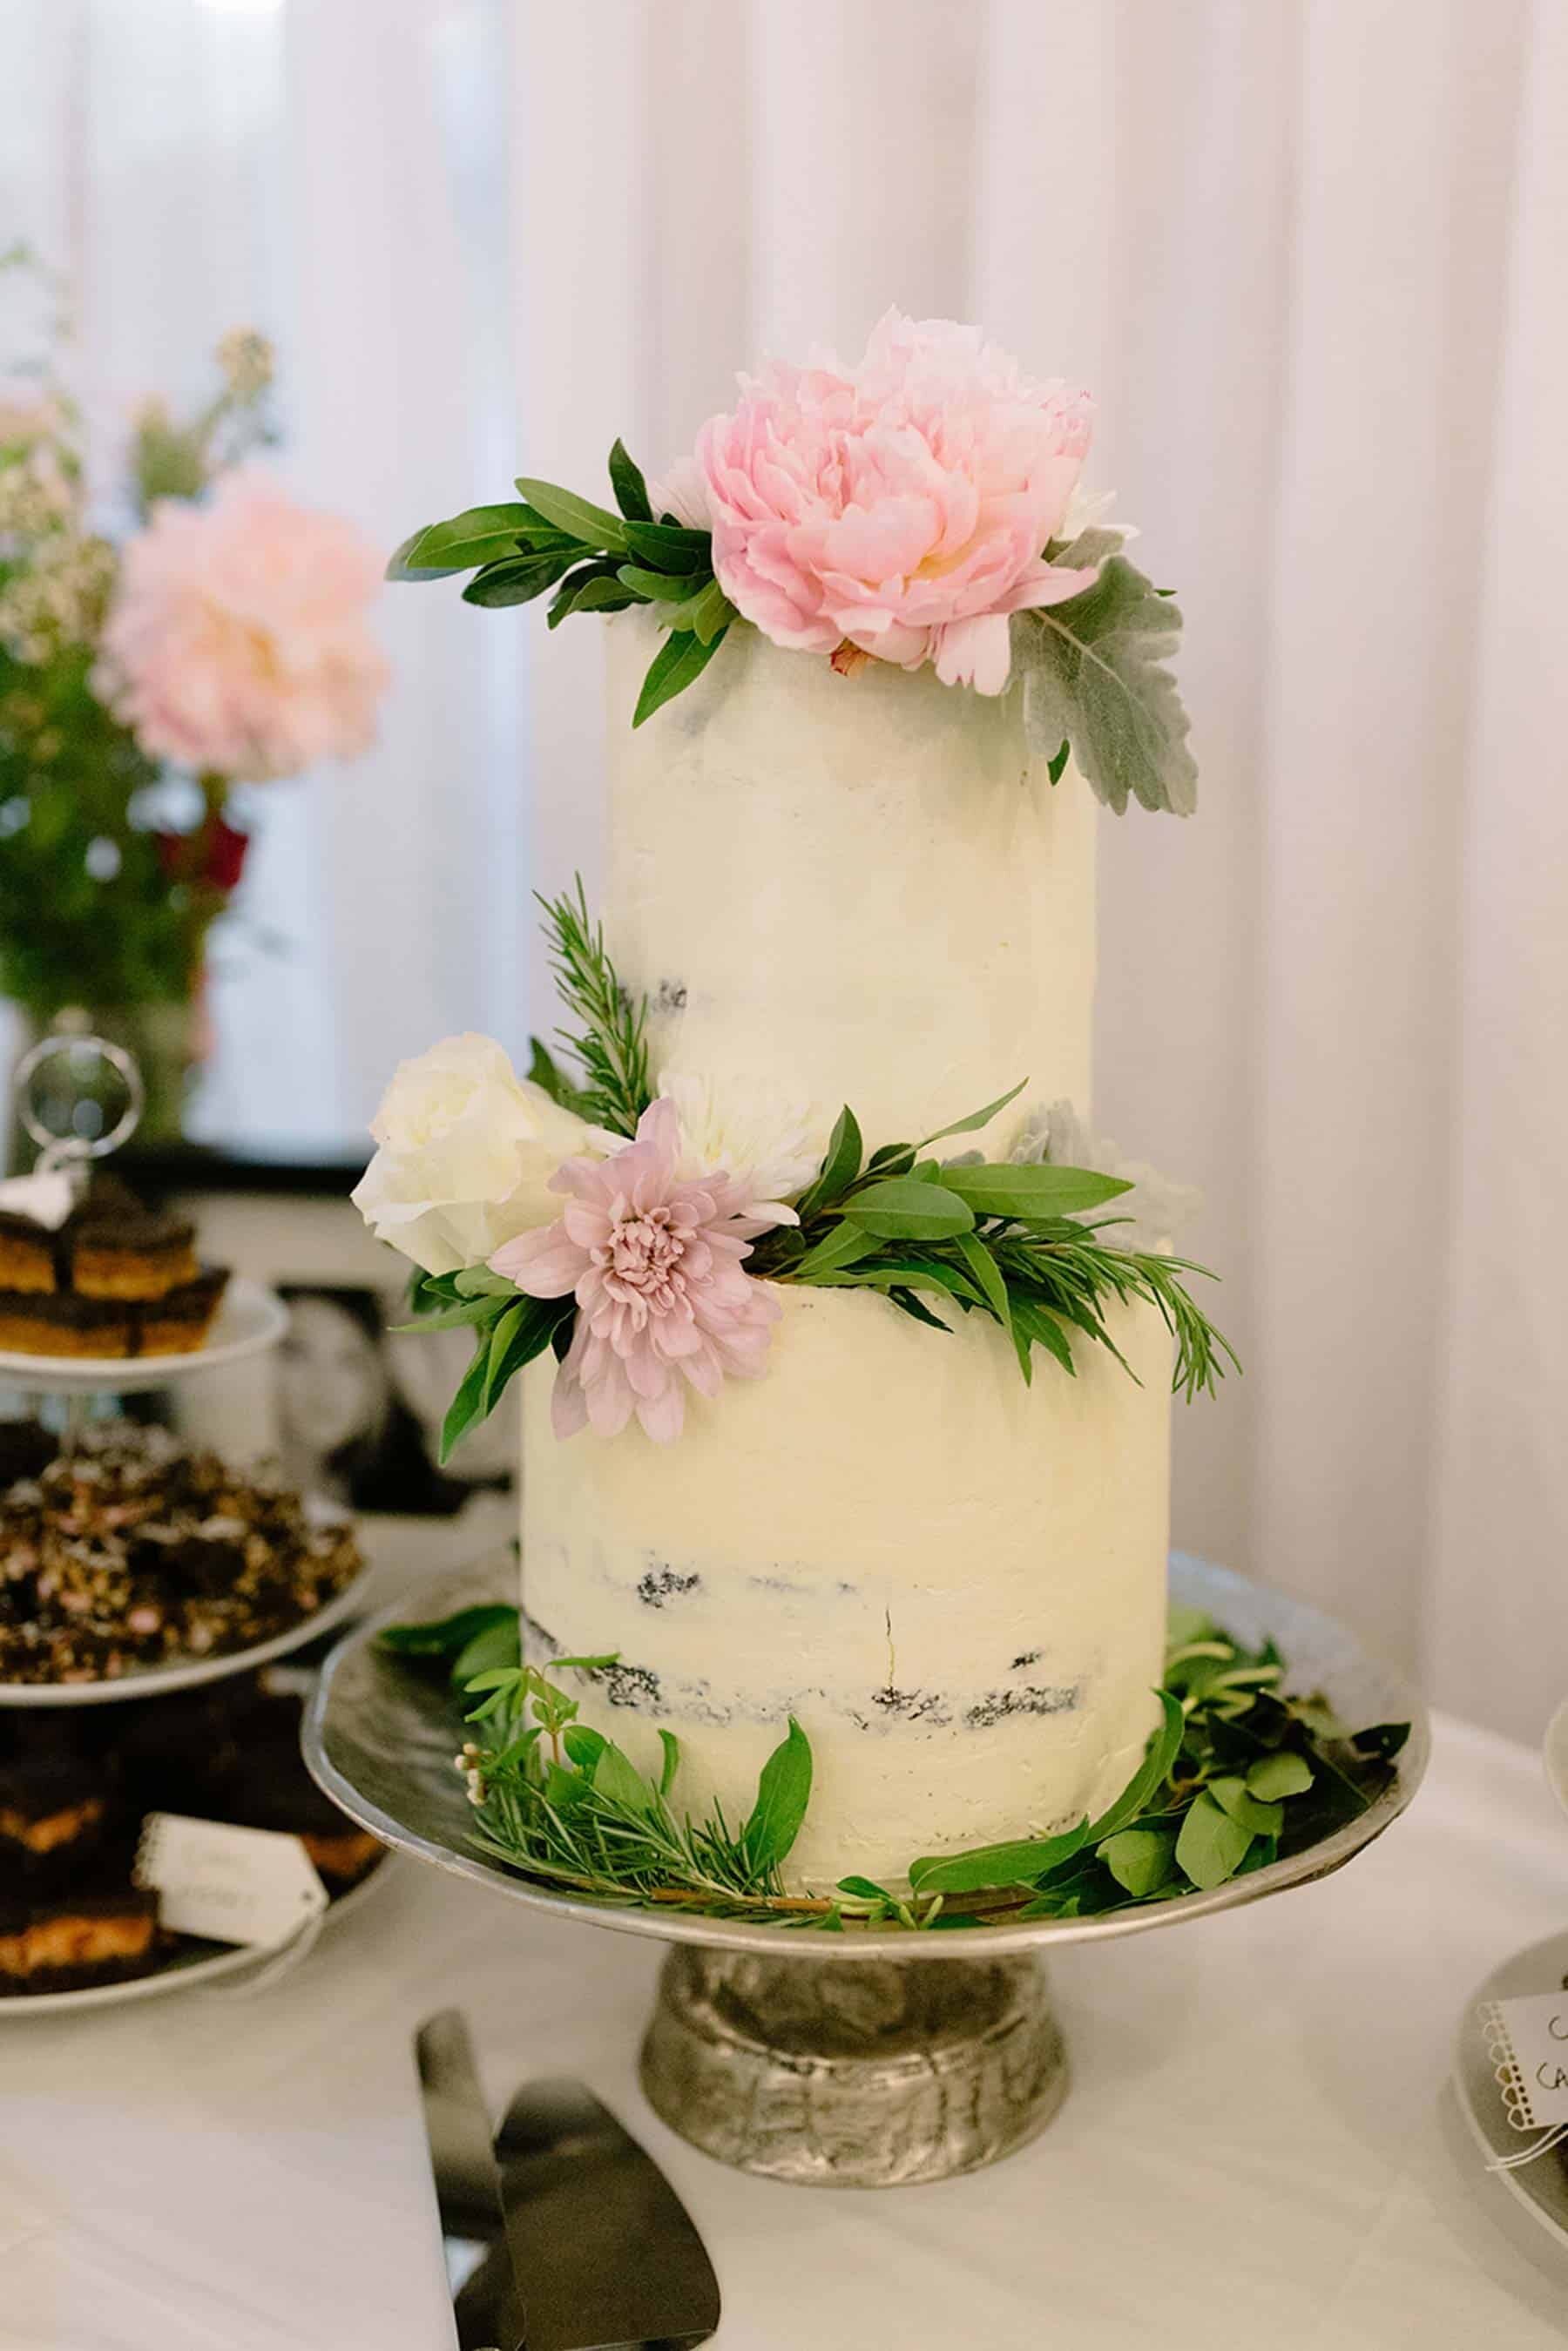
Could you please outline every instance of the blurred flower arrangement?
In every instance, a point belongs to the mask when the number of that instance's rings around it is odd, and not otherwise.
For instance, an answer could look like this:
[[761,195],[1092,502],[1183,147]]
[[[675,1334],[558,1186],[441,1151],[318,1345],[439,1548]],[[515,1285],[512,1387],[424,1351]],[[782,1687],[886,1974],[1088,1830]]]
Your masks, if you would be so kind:
[[[89,476],[82,420],[52,353],[0,382],[0,994],[18,1004],[33,1029],[92,1025],[118,1036],[141,1057],[150,1089],[148,1127],[176,1134],[187,1073],[200,1053],[199,1008],[209,932],[241,883],[251,833],[235,789],[290,775],[320,758],[352,757],[368,747],[389,672],[366,621],[382,569],[378,553],[347,520],[297,506],[254,460],[275,435],[269,410],[274,353],[263,336],[243,328],[216,346],[217,389],[194,416],[177,417],[160,397],[144,401],[131,421],[122,483],[108,496]],[[0,257],[0,268],[37,269],[20,248]]]

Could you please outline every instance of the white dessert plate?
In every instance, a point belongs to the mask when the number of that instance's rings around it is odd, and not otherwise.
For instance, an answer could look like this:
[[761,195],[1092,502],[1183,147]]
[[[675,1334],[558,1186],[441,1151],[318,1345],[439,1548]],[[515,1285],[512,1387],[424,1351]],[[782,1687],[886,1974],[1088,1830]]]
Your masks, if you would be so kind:
[[[152,1974],[65,1991],[0,1998],[0,2024],[17,2017],[37,2018],[118,2005],[241,1978],[272,1962],[288,1946],[225,1948],[179,1954]],[[331,1902],[322,1920],[322,1933],[330,1931],[335,1922],[357,1907],[386,1875],[395,1857],[389,1852],[374,1864],[364,1878]]]
[[[1568,1935],[1558,1933],[1505,1960],[1475,1990],[1462,2015],[1456,2041],[1452,2077],[1459,2108],[1482,2160],[1518,2156],[1532,2144],[1531,2135],[1516,2131],[1509,2120],[1477,2011],[1486,2002],[1552,1992],[1568,1984]],[[1499,2182],[1562,2252],[1568,2252],[1568,2166],[1559,2147],[1515,2168],[1487,2174]]]
[[138,1667],[113,1678],[75,1682],[0,1682],[0,1708],[49,1708],[152,1698],[228,1677],[261,1666],[303,1646],[346,1620],[361,1603],[373,1572],[369,1564],[324,1606],[268,1639],[252,1646],[162,1665]]
[[1548,1727],[1544,1745],[1544,1761],[1548,1782],[1564,1810],[1568,1812],[1568,1698],[1556,1710]]
[[127,1393],[162,1387],[243,1360],[277,1344],[287,1330],[287,1309],[269,1288],[243,1277],[232,1277],[203,1347],[188,1353],[131,1357],[61,1357],[13,1350],[0,1350],[0,1383],[47,1394]]

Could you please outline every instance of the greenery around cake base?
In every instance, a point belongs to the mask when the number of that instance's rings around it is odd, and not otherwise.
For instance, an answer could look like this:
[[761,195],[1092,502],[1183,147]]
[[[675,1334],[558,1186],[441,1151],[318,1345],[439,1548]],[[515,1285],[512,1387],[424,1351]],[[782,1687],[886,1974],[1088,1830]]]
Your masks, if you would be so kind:
[[[548,1675],[521,1662],[517,1610],[495,1603],[434,1623],[390,1627],[379,1646],[408,1660],[432,1661],[469,1700],[470,1738],[456,1761],[476,1807],[475,1846],[524,1876],[562,1891],[605,1903],[837,1932],[874,1925],[920,1930],[1094,1916],[1203,1892],[1312,1846],[1363,1813],[1386,1788],[1410,1726],[1390,1723],[1352,1733],[1319,1696],[1293,1696],[1285,1687],[1286,1667],[1272,1641],[1253,1651],[1197,1612],[1179,1607],[1171,1615],[1159,1724],[1129,1785],[1103,1814],[1048,1837],[1026,1836],[955,1855],[911,1857],[907,1890],[849,1876],[830,1895],[790,1895],[780,1875],[810,1806],[812,1770],[810,1745],[797,1721],[766,1763],[747,1817],[732,1823],[717,1805],[698,1821],[676,1807],[680,1742],[662,1729],[663,1768],[656,1778],[642,1774],[620,1748],[579,1719],[579,1703]],[[597,1677],[614,1658],[556,1659],[549,1673]]]

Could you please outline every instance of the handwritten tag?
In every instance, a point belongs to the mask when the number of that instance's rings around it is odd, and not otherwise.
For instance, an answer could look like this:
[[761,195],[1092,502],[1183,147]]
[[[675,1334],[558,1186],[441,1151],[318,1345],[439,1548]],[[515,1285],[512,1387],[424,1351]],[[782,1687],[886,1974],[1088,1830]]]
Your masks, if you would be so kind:
[[328,1907],[326,1890],[300,1840],[290,1834],[156,1813],[144,1824],[134,1872],[136,1883],[159,1892],[161,1923],[174,1931],[235,1945],[274,1947],[285,1943]]
[[1481,2022],[1511,2125],[1521,2130],[1537,2130],[1568,2123],[1568,1990],[1489,2002],[1481,2010]]

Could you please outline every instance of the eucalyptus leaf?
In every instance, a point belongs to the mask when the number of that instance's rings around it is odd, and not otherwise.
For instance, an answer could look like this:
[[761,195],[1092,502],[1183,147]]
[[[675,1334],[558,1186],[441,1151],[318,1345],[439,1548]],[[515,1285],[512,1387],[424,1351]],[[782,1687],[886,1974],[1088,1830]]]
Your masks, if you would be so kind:
[[1158,1891],[1176,1875],[1175,1852],[1177,1835],[1175,1830],[1133,1827],[1123,1830],[1102,1844],[1098,1852],[1118,1884],[1136,1897],[1142,1898]]
[[1181,1824],[1176,1848],[1176,1865],[1197,1889],[1209,1891],[1235,1875],[1252,1840],[1252,1832],[1232,1820],[1205,1790],[1195,1798]]
[[622,518],[557,486],[521,476],[516,485],[526,499],[549,523],[580,544],[607,552],[622,552],[628,547],[627,528]]
[[761,1770],[756,1803],[742,1831],[742,1838],[754,1867],[759,1875],[779,1865],[793,1846],[808,1806],[812,1782],[812,1755],[808,1739],[792,1715],[786,1739],[773,1751]]
[[1251,1764],[1246,1774],[1246,1782],[1250,1792],[1262,1802],[1275,1803],[1305,1792],[1312,1783],[1312,1770],[1303,1756],[1289,1750],[1281,1750],[1262,1757]]

